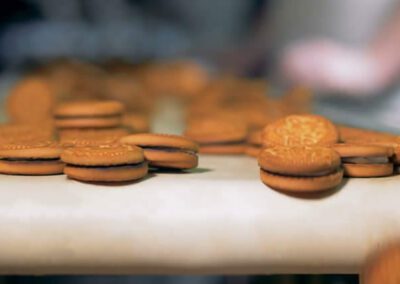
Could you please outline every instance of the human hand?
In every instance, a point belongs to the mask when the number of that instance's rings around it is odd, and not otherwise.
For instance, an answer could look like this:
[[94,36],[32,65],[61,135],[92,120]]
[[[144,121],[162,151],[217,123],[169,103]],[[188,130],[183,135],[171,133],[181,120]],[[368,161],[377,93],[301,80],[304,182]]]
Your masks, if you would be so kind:
[[349,95],[366,96],[375,94],[384,88],[388,83],[379,60],[367,51],[353,48],[327,40],[315,40],[313,41],[299,42],[291,46],[284,51],[281,60],[281,67],[284,77],[295,83],[303,84],[320,91],[327,92],[343,93]]

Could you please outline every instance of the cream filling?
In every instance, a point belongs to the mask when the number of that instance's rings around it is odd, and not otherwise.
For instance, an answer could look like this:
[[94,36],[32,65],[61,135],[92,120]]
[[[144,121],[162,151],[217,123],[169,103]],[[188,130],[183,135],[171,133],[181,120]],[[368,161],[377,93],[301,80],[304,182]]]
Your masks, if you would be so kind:
[[142,167],[146,165],[146,162],[140,162],[142,163],[132,164],[125,164],[107,165],[85,165],[69,164],[65,164],[70,167],[81,168],[86,168],[101,169],[105,170],[109,169],[118,168],[138,168]]
[[308,178],[317,177],[327,176],[336,172],[339,171],[339,167],[338,169],[332,170],[326,170],[317,172],[309,173],[311,174],[306,173],[298,174],[288,174],[278,173],[270,171],[263,169],[262,170],[268,173],[281,176],[290,177]]
[[25,163],[30,163],[28,164],[37,163],[62,163],[62,161],[58,158],[0,158],[1,161],[3,161],[11,163],[20,163],[18,164]]
[[346,157],[341,159],[343,163],[356,164],[385,164],[390,162],[388,157]]

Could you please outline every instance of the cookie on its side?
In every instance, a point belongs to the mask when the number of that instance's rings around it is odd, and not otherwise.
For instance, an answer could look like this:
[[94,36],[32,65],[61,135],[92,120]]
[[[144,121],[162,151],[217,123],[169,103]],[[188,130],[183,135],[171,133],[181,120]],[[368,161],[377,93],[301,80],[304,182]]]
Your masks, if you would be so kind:
[[61,147],[57,143],[50,141],[27,141],[25,142],[14,142],[6,144],[2,144],[0,147],[0,173],[16,175],[46,175],[63,174],[64,163],[60,159],[60,155],[62,151]]
[[120,138],[120,143],[139,146],[144,150],[144,155],[150,166],[162,168],[181,169],[191,169],[197,167],[198,163],[198,159],[197,155],[198,149],[198,145],[194,142],[181,136],[161,134],[144,133],[142,134],[134,134]]
[[344,175],[350,177],[381,177],[393,175],[393,164],[390,159],[393,154],[393,149],[389,147],[373,145],[367,145],[343,143],[334,145],[333,148],[341,157],[344,170]]
[[104,146],[82,147],[76,147],[65,149],[60,158],[66,163],[64,171],[65,174],[70,178],[82,181],[95,182],[117,182],[137,180],[145,176],[148,171],[148,167],[144,159],[143,151],[139,147],[124,145],[102,145]]
[[263,149],[259,157],[260,175],[263,182],[270,187],[281,191],[294,192],[317,192],[331,189],[337,186],[341,183],[343,175],[343,171],[340,166],[340,157],[335,151],[327,147],[311,146],[284,147],[279,146],[277,147]]
[[65,103],[58,106],[54,113],[55,125],[59,128],[103,128],[116,127],[121,125],[124,108],[120,102],[114,101],[88,100],[86,101],[78,101]]

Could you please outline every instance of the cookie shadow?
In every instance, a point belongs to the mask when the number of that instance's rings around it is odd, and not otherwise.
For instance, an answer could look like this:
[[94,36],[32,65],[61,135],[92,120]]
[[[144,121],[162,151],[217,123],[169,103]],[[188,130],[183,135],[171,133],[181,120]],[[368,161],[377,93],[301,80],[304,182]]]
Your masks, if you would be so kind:
[[146,176],[140,179],[136,180],[129,181],[113,182],[96,182],[82,181],[74,179],[68,178],[68,179],[82,183],[87,184],[100,186],[113,187],[125,187],[123,186],[138,184],[145,181],[155,177],[156,175],[153,173],[148,173]]
[[343,178],[342,182],[336,187],[330,190],[323,191],[319,192],[305,193],[301,193],[285,192],[277,190],[276,191],[282,194],[290,197],[302,199],[319,200],[323,199],[328,198],[340,192],[345,186],[348,182],[350,178]]
[[149,170],[151,173],[158,174],[199,174],[208,172],[212,171],[212,169],[204,168],[198,168],[186,170],[173,169],[169,168],[152,168]]

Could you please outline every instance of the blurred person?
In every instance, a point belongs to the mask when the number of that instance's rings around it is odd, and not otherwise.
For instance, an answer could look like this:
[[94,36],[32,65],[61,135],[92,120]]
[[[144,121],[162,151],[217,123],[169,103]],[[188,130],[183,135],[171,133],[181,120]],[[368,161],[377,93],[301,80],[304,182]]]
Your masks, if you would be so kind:
[[334,96],[320,96],[317,100],[317,112],[328,116],[340,123],[350,123],[356,126],[388,130],[399,131],[400,116],[398,110],[400,106],[400,97],[396,90],[396,79],[400,72],[400,59],[396,49],[400,44],[400,4],[398,0],[304,0],[300,1],[290,0],[273,0],[261,13],[257,25],[249,35],[221,57],[222,66],[238,74],[269,74],[269,77],[281,84],[300,84],[309,86],[319,94]]
[[[329,1],[307,0],[301,1],[302,5],[297,4],[296,9],[289,9],[289,5],[295,5],[294,1],[284,0],[275,6],[277,14],[270,25],[274,28],[274,33],[278,49],[274,50],[278,58],[278,65],[284,78],[295,84],[305,84],[317,91],[317,94],[329,95],[320,98],[317,103],[317,112],[328,116],[340,123],[350,124],[355,126],[399,132],[400,119],[400,96],[396,80],[400,73],[400,57],[396,49],[400,44],[400,2],[396,0],[345,0]],[[283,11],[287,11],[287,29],[278,29],[283,21]]]
[[[299,1],[289,0],[271,1],[271,5],[266,6],[266,10],[261,12],[258,24],[248,38],[231,49],[235,52],[225,54],[232,55],[222,59],[232,59],[224,61],[225,66],[237,73],[245,74],[262,62],[271,62],[271,58],[275,58],[285,78],[295,83],[304,84],[318,90],[332,92],[340,92],[356,95],[371,95],[380,92],[391,83],[400,71],[400,56],[397,52],[397,48],[400,44],[400,3],[396,0],[339,0],[335,1],[327,0],[305,0]],[[393,13],[394,8],[397,12]]]
[[[370,39],[356,44],[332,38],[322,37],[309,40],[305,40],[295,43],[287,48],[283,54],[282,63],[282,68],[285,75],[292,81],[305,84],[319,90],[333,92],[339,92],[361,96],[367,96],[377,94],[393,83],[400,73],[400,55],[397,48],[400,47],[400,5],[396,4],[394,15],[390,15],[390,19],[385,23],[383,28],[375,35]],[[368,5],[370,1],[360,1],[364,6]],[[358,18],[355,18],[354,26],[360,24]],[[382,1],[380,5],[389,4]],[[369,6],[377,7],[375,4]],[[341,20],[340,16],[337,21]],[[373,27],[371,32],[374,33]]]

